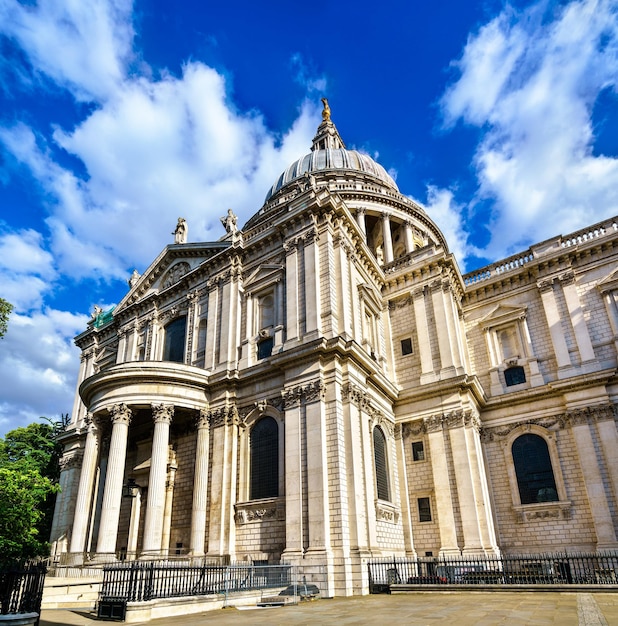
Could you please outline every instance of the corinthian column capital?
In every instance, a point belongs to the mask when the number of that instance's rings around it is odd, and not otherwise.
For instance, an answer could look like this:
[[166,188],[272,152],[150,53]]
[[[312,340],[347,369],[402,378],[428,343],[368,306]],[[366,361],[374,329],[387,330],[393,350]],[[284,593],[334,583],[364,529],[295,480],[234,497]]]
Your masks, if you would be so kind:
[[152,404],[151,407],[152,408],[153,420],[156,423],[171,423],[174,413],[174,405],[158,404]]

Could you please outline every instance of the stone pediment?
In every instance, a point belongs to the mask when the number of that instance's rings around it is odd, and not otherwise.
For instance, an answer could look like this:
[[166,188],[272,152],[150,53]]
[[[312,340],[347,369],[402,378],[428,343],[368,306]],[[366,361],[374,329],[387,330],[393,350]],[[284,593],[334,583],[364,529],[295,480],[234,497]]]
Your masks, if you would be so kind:
[[116,314],[123,308],[155,293],[160,293],[180,282],[185,275],[191,272],[230,246],[229,242],[215,242],[204,244],[177,244],[167,246],[141,276],[135,271],[129,280],[129,291],[116,308]]
[[603,293],[614,290],[618,290],[618,267],[611,272],[604,278],[600,280],[597,284],[597,288]]
[[283,266],[279,264],[262,264],[257,268],[250,272],[245,278],[243,282],[243,286],[246,292],[256,291],[266,286],[282,279],[283,275]]
[[479,325],[484,329],[493,327],[523,319],[526,317],[527,307],[523,306],[498,305],[489,313],[479,321]]

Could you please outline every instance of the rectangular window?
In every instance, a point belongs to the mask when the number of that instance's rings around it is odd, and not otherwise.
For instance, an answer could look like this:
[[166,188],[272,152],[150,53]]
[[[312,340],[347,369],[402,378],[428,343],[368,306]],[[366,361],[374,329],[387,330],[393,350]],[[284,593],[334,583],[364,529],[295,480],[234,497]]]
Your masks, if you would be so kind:
[[271,356],[273,348],[274,342],[274,337],[268,337],[259,341],[257,345],[257,356],[258,360],[260,360]]
[[412,340],[411,338],[407,338],[402,340],[401,341],[401,348],[402,354],[403,356],[412,354],[413,352]]
[[425,460],[424,449],[424,443],[421,441],[417,442],[412,442],[412,452],[414,461],[421,461]]
[[430,501],[430,498],[426,497],[422,498],[418,498],[417,503],[418,501],[419,522],[428,522],[432,521]]

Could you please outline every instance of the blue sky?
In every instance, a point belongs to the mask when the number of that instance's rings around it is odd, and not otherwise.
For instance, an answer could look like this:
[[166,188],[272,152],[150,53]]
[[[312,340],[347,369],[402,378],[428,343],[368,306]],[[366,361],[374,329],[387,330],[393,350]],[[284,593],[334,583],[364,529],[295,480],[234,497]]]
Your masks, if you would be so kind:
[[287,164],[307,152],[320,119],[320,97],[328,96],[334,121],[348,147],[368,152],[395,177],[401,191],[422,204],[442,229],[464,272],[525,249],[532,243],[618,215],[618,0],[581,0],[569,2],[411,1],[294,3],[278,1],[168,2],[161,0],[0,0],[0,295],[15,305],[6,337],[0,341],[0,434],[44,415],[52,418],[71,411],[80,356],[71,339],[85,328],[94,304],[106,308],[123,298],[132,269],[142,272],[168,242],[179,215],[188,219],[190,241],[216,240],[224,233],[218,218],[232,207],[242,224],[260,208],[267,190]]

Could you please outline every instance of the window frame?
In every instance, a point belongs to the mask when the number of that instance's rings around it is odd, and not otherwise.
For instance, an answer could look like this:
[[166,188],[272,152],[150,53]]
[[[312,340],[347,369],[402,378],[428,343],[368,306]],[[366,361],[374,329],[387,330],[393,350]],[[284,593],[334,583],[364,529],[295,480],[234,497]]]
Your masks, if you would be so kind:
[[[387,439],[383,429],[379,424],[373,426],[372,435],[372,442],[374,466],[374,475],[376,499],[385,502],[392,503],[392,493],[390,477],[388,453],[389,449]],[[378,451],[376,444],[376,433],[379,433],[380,440],[383,444],[382,454],[384,463],[382,467],[379,466]],[[383,491],[384,487],[387,490],[385,495]]]

